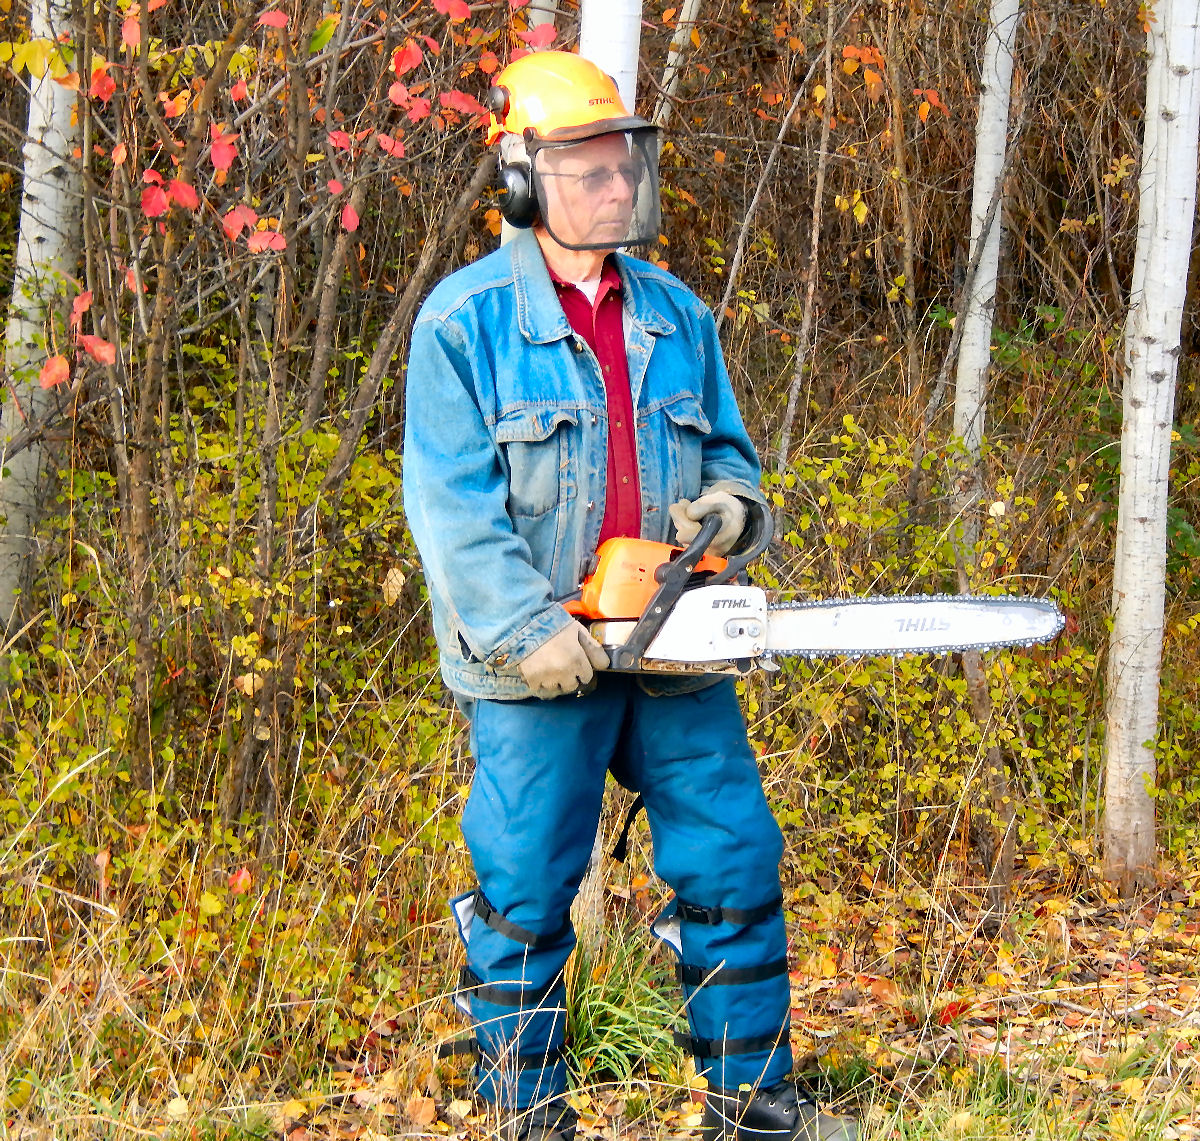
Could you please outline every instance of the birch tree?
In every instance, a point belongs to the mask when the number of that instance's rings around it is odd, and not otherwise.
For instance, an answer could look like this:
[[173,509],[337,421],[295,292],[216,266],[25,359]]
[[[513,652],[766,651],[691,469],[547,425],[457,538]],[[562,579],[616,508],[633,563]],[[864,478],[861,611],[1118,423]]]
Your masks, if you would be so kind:
[[[10,454],[14,439],[44,419],[53,397],[39,382],[39,372],[51,354],[48,336],[55,302],[74,272],[79,247],[80,173],[71,156],[76,131],[72,122],[75,92],[54,80],[49,64],[38,77],[31,71],[26,140],[23,149],[23,191],[10,311],[5,338],[5,381],[0,407],[0,634],[18,624],[20,587],[27,569],[43,477],[43,450],[35,435],[17,452]],[[30,16],[30,40],[55,43],[68,26],[69,6],[57,0],[33,0]]]
[[[581,13],[580,54],[594,62],[614,79],[626,108],[635,114],[637,70],[640,39],[641,0],[583,0]],[[593,947],[598,943],[603,922],[602,871],[604,832],[602,822],[597,832],[588,871],[581,888],[575,911],[578,937],[584,947]]]
[[1105,874],[1127,894],[1151,881],[1156,861],[1153,799],[1160,668],[1164,624],[1168,483],[1175,385],[1196,198],[1197,138],[1200,127],[1200,12],[1193,0],[1160,0],[1147,27],[1148,76],[1139,191],[1139,220],[1130,306],[1126,322],[1121,465],[1113,591],[1113,619],[1107,671],[1104,848]]
[[[1014,44],[1020,16],[1020,0],[993,0],[981,71],[981,87],[977,120],[971,222],[971,264],[976,267],[965,283],[959,317],[962,327],[955,386],[954,434],[963,441],[969,469],[957,495],[956,512],[961,524],[960,590],[971,587],[968,570],[978,538],[977,508],[981,492],[980,454],[986,413],[986,385],[991,362],[991,350],[1002,227],[1002,198],[1006,164]],[[1015,856],[1014,807],[1000,750],[992,744],[981,759],[985,770],[984,786],[999,829],[998,845],[988,825],[973,826],[973,840],[989,867],[989,894],[992,907],[1002,907],[1010,884]],[[993,711],[979,651],[963,653],[963,666],[973,713],[980,725],[986,724]]]

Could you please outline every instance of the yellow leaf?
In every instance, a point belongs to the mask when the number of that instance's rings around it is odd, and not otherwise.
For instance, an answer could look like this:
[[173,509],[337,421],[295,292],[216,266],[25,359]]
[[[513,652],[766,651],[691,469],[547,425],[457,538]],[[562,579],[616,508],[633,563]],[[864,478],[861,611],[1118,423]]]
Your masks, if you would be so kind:
[[951,1116],[946,1122],[946,1127],[953,1132],[964,1132],[969,1128],[973,1121],[973,1115],[967,1111],[962,1111]]
[[1115,1084],[1115,1088],[1129,1098],[1134,1099],[1139,1098],[1145,1087],[1145,1080],[1139,1077],[1133,1076]]
[[853,213],[856,220],[860,225],[864,223],[869,213],[867,205],[860,200],[853,208]]
[[827,89],[821,84],[817,84],[814,88],[813,95],[815,103],[819,106],[825,99],[827,95]]
[[188,1116],[189,1110],[189,1105],[186,1098],[180,1096],[171,1099],[166,1108],[167,1116],[173,1120],[180,1120]]
[[406,580],[402,569],[397,565],[393,565],[388,571],[382,583],[382,591],[385,604],[389,606],[393,605],[400,599],[403,586]]
[[416,1125],[427,1126],[433,1123],[437,1118],[436,1104],[433,1098],[418,1095],[408,1099],[405,1105],[405,1112],[409,1119]]
[[693,28],[690,35],[691,42],[695,48],[699,49],[701,45],[701,41],[699,33],[695,28]]
[[842,65],[843,69],[846,74],[854,74],[857,70],[859,65],[858,60],[852,58],[848,58],[844,60]]
[[292,1098],[282,1107],[282,1115],[284,1122],[298,1121],[304,1118],[309,1112],[309,1108],[306,1103],[298,1099]]
[[222,902],[214,895],[210,892],[205,891],[200,897],[198,904],[198,908],[201,915],[206,917],[218,914],[223,908]]

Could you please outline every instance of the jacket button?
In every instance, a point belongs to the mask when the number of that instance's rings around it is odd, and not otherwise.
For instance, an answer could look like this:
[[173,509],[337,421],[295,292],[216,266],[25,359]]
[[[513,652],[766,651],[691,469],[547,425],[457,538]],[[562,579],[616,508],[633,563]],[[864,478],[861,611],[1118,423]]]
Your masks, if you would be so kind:
[[595,509],[595,505],[594,501],[588,501],[586,510],[590,512]]
[[592,414],[591,419],[591,423],[594,427],[598,422],[598,417],[596,414]]
[[498,668],[503,668],[508,662],[508,654],[501,654],[494,659],[494,665]]
[[583,349],[583,343],[579,338],[575,338],[572,343],[574,351],[577,353],[581,353]]

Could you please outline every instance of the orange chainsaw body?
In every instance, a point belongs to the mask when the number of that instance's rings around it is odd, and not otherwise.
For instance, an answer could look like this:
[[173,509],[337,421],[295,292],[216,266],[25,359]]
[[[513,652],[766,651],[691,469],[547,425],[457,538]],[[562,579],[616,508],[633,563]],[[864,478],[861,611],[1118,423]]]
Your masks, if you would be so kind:
[[[579,598],[566,601],[565,608],[573,615],[591,620],[606,619],[635,619],[641,616],[660,585],[655,573],[659,567],[681,554],[684,548],[656,541],[619,537],[604,541],[598,550],[592,572],[584,579]],[[726,559],[706,554],[697,565],[695,573],[715,573],[725,568]]]

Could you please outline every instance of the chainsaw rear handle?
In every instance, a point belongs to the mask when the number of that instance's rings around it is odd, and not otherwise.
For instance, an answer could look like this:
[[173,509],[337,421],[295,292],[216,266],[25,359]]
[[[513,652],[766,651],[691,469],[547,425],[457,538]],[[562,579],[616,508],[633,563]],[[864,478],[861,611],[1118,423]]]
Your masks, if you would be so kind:
[[[735,581],[752,561],[765,551],[771,540],[774,527],[772,513],[767,505],[756,500],[741,500],[746,505],[747,515],[745,549],[735,556],[726,556],[727,566],[715,575],[709,580],[708,585],[718,585]],[[699,533],[685,554],[689,552],[700,537]]]
[[[704,517],[697,535],[680,555],[656,568],[655,576],[660,584],[627,639],[610,653],[610,669],[619,672],[636,672],[648,646],[660,629],[686,587],[697,566],[720,529],[722,520],[718,513],[710,513]],[[708,580],[709,586],[733,581],[769,544],[773,531],[772,515],[766,505],[755,501],[747,501],[749,535],[745,549],[737,555],[728,558],[725,568]]]

